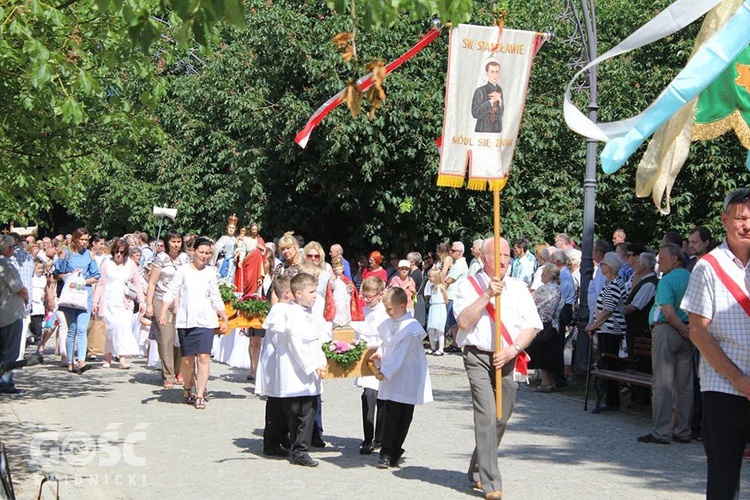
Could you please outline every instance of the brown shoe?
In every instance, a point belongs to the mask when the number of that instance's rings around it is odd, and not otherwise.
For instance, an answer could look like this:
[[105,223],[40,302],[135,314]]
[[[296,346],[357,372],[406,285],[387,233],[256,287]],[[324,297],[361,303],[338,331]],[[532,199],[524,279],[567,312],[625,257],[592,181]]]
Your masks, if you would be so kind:
[[502,498],[502,491],[496,490],[498,491],[493,491],[486,494],[485,497],[486,500],[501,500]]

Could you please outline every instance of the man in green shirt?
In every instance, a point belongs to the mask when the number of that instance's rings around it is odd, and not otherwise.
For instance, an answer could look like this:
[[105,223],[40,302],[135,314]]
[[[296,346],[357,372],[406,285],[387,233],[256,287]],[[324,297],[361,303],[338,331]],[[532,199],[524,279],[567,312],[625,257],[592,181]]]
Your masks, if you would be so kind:
[[[652,403],[652,432],[638,438],[638,442],[664,444],[669,444],[671,439],[680,443],[689,443],[691,432],[691,415],[693,400],[693,378],[692,345],[689,340],[688,314],[679,307],[690,279],[690,273],[683,267],[684,257],[681,249],[676,244],[668,243],[661,246],[658,258],[659,268],[663,275],[657,286],[655,301],[651,310],[649,322],[652,328],[652,366],[653,370]],[[675,408],[674,428],[672,429],[672,408]]]

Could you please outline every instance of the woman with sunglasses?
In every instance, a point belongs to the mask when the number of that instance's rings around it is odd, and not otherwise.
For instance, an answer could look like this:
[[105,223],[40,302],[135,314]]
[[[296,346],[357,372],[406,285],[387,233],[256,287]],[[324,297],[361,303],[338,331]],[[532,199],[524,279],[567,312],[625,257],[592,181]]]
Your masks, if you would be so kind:
[[[79,228],[73,231],[69,249],[65,249],[62,256],[56,261],[54,275],[59,279],[63,279],[74,272],[80,271],[85,281],[88,298],[88,305],[86,310],[80,310],[60,305],[59,310],[63,312],[68,331],[66,342],[68,372],[81,374],[90,369],[91,365],[86,364],[87,342],[87,329],[93,305],[92,285],[96,283],[100,277],[99,268],[88,249],[89,233],[85,228]],[[78,353],[77,364],[74,364],[74,355],[76,348]]]
[[140,354],[140,349],[132,332],[133,300],[129,295],[129,289],[133,290],[141,312],[144,308],[145,299],[137,265],[128,256],[130,249],[126,239],[117,239],[110,250],[111,258],[103,262],[101,270],[101,279],[94,293],[93,314],[102,316],[106,324],[107,338],[106,343],[104,368],[110,368],[113,355],[119,357],[119,368],[124,369],[130,369],[126,358]]

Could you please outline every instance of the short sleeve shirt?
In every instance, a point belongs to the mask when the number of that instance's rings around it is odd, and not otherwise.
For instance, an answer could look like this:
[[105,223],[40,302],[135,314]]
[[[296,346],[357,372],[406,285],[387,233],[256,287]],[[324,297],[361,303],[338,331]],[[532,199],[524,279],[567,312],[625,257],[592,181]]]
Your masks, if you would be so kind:
[[596,301],[596,307],[597,311],[601,310],[610,311],[611,314],[598,330],[602,333],[620,335],[625,334],[626,325],[622,306],[626,297],[627,293],[626,287],[621,278],[618,276],[605,284]]
[[161,300],[169,288],[170,283],[174,277],[178,269],[183,265],[189,262],[188,255],[184,252],[179,254],[176,259],[172,259],[167,252],[161,252],[153,259],[153,266],[160,269],[159,279],[156,284],[154,292],[154,296]]
[[26,309],[26,305],[24,299],[17,294],[24,286],[18,271],[10,262],[6,257],[0,255],[0,327],[5,327],[24,317]]
[[455,299],[456,292],[460,283],[468,276],[468,265],[465,258],[456,259],[448,272],[447,278],[452,278],[454,281],[447,289],[449,300]]
[[[728,358],[744,373],[750,373],[750,318],[718,277],[715,270],[702,258],[695,265],[686,291],[681,304],[682,309],[710,320],[708,331],[715,339]],[[750,280],[750,266],[746,267],[736,258],[725,242],[708,254],[715,257],[721,267],[746,295],[748,295],[748,280]],[[701,390],[719,392],[736,395],[742,395],[729,381],[715,370],[702,356],[700,364]]]
[[[504,286],[501,296],[501,321],[505,325],[512,340],[516,339],[523,329],[533,328],[538,332],[544,327],[531,294],[523,281],[506,276],[504,280]],[[477,322],[470,328],[466,330],[459,329],[455,340],[459,346],[472,345],[483,351],[494,351],[494,321],[490,317],[486,309]],[[466,279],[459,284],[454,301],[454,313],[458,319],[463,310],[475,302],[480,297],[470,281]],[[483,271],[474,276],[481,289],[486,289],[491,278]],[[503,346],[507,346],[507,342],[503,339]]]
[[662,323],[668,322],[663,312],[661,305],[669,305],[673,306],[677,315],[681,321],[687,323],[689,318],[688,315],[680,306],[682,299],[690,279],[690,272],[683,268],[676,268],[671,271],[662,277],[658,284],[656,291],[655,300],[650,313],[649,324]]

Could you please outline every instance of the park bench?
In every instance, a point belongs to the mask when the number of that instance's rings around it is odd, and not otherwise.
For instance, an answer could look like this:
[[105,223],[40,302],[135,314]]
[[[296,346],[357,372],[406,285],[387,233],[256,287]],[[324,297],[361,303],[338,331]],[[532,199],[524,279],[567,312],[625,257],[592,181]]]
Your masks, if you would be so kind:
[[[653,378],[650,372],[651,354],[651,338],[643,336],[635,338],[633,353],[627,358],[622,358],[609,354],[603,354],[595,367],[591,369],[590,375],[593,380],[596,393],[596,404],[592,413],[601,413],[601,401],[606,389],[605,380],[613,380],[625,384],[651,388],[653,384]],[[589,393],[587,389],[585,401],[584,410],[587,410]],[[623,369],[605,368],[599,368],[600,365],[619,367]],[[601,363],[602,359],[606,362]]]

